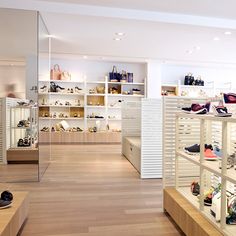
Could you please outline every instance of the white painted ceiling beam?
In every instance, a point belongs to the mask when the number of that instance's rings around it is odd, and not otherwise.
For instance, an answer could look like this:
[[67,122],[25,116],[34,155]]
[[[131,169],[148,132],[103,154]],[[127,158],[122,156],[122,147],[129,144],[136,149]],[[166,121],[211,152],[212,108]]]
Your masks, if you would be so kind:
[[0,7],[7,8],[12,8],[30,10],[37,10],[43,12],[65,13],[70,14],[77,14],[86,16],[90,16],[107,17],[116,18],[137,20],[157,22],[168,23],[191,25],[199,26],[220,28],[229,29],[236,29],[236,20],[219,18],[189,15],[160,12],[126,9],[106,7],[86,5],[73,4],[69,3],[60,3],[30,0],[0,0]]

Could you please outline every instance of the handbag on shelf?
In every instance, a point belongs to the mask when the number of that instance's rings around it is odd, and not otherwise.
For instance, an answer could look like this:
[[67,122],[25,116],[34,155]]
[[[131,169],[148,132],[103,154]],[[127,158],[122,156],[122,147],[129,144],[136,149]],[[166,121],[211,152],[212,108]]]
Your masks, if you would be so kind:
[[100,94],[104,94],[105,92],[105,87],[103,86],[97,86],[96,89],[97,93]]
[[63,71],[60,76],[60,80],[71,80],[71,74],[69,72],[65,71]]
[[112,72],[109,73],[109,81],[112,82],[120,82],[121,78],[122,80],[122,75],[121,74],[117,72],[117,70],[116,66],[113,66]]
[[133,83],[133,73],[127,73],[128,79],[128,83]]
[[55,64],[51,70],[50,73],[50,79],[53,80],[60,80],[61,78],[61,73],[62,73],[60,69],[60,66],[57,64]]
[[122,77],[120,81],[120,82],[125,83],[127,82],[128,74],[126,73],[127,72],[122,70]]

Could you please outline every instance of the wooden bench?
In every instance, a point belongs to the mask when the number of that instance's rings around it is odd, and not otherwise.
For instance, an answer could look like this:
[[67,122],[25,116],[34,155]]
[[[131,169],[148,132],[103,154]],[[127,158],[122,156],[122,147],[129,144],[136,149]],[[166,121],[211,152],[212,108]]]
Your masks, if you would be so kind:
[[26,192],[13,192],[14,198],[11,207],[4,209],[0,209],[0,236],[16,236],[19,231],[24,223],[28,215],[29,204],[29,200],[28,193]]

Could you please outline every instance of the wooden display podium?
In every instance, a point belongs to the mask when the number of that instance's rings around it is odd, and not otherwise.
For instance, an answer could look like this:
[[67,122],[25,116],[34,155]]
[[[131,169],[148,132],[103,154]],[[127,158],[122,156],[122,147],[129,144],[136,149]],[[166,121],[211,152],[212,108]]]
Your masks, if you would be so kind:
[[223,234],[217,230],[217,228],[209,222],[206,218],[202,216],[200,212],[196,209],[174,188],[168,188],[164,189],[164,210],[169,213],[169,215],[173,218],[176,223],[187,236],[223,236]]
[[28,215],[29,204],[29,200],[28,193],[26,192],[13,192],[14,198],[11,207],[4,209],[0,209],[0,236],[16,236],[19,231],[24,223]]

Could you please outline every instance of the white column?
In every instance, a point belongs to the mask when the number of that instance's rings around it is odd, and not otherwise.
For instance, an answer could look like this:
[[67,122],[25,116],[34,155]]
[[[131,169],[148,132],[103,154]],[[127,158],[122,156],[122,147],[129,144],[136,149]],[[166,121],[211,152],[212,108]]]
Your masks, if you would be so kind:
[[146,86],[147,98],[161,98],[161,63],[157,61],[153,60],[149,60],[147,63],[147,77]]

